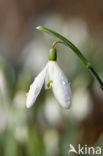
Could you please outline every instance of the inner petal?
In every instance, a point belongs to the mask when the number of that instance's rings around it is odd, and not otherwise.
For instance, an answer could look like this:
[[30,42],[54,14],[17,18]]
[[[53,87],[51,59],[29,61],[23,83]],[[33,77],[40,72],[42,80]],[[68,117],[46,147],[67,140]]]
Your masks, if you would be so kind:
[[54,61],[49,61],[48,63],[48,67],[45,79],[45,89],[49,89],[52,88],[53,83],[53,79],[54,65]]

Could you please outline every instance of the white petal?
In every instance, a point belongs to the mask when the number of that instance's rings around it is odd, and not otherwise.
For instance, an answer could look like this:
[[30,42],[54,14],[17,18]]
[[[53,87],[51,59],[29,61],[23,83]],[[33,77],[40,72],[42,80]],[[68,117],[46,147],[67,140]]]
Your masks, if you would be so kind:
[[47,83],[48,84],[50,80],[49,78],[48,67],[47,70],[45,78],[45,89],[50,89],[47,87]]
[[27,94],[26,106],[28,107],[28,108],[32,106],[40,92],[44,82],[46,74],[47,66],[47,64],[45,67],[34,80],[31,86],[30,85],[30,89],[28,93]]
[[[53,61],[49,63],[49,70],[53,71],[52,72],[51,79],[53,80],[53,84],[52,89],[53,87],[53,92],[56,98],[61,105],[66,108],[70,108],[71,102],[71,93],[70,84],[69,84],[67,79],[66,77],[56,62]],[[50,68],[51,67],[53,68]]]
[[[48,63],[47,74],[46,72],[45,83],[45,89],[50,89],[51,88],[53,84],[49,82],[54,80],[52,79],[53,69],[53,64],[54,66],[53,62],[55,61],[49,61]],[[49,88],[48,85],[47,87],[48,83],[50,83],[50,84]]]

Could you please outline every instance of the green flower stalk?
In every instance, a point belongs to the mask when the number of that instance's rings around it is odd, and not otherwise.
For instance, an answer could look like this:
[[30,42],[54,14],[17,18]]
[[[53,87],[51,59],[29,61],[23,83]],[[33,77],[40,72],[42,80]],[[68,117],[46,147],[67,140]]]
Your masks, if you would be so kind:
[[57,43],[59,43],[63,44],[68,47],[72,49],[74,53],[78,56],[85,66],[94,78],[96,79],[100,86],[103,91],[103,82],[100,78],[99,76],[88,61],[87,60],[76,46],[66,38],[60,34],[50,29],[46,28],[42,26],[38,26],[37,29],[41,31],[45,32],[53,36],[58,38],[59,39],[61,40],[59,41],[57,41],[53,43],[52,47],[54,48]]

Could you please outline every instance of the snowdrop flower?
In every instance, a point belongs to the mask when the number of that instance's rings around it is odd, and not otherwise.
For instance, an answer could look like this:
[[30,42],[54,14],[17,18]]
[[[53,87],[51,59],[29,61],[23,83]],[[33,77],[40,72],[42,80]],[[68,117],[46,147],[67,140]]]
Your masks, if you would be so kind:
[[70,84],[69,84],[67,79],[66,77],[60,68],[56,61],[57,57],[56,53],[56,49],[54,48],[50,48],[49,53],[49,60],[45,67],[44,68],[38,75],[34,80],[34,81],[30,87],[30,89],[28,93],[27,94],[26,106],[29,108],[30,107],[31,107],[36,100],[36,99],[40,92],[42,88],[44,82],[45,80],[45,89],[53,88],[52,89],[52,90],[54,94],[54,95],[57,100],[62,106],[66,108],[70,108],[71,102],[71,93]]

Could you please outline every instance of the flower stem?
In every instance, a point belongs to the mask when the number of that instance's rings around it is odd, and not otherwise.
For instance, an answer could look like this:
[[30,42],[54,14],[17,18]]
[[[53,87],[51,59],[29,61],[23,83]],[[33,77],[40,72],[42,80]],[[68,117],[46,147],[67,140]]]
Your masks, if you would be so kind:
[[65,44],[61,41],[54,41],[52,45],[52,48],[56,48],[55,47],[57,43],[60,43]]
[[85,66],[91,74],[98,82],[99,83],[102,90],[103,90],[103,82],[100,78],[99,76],[88,61],[87,60],[76,46],[66,38],[60,34],[50,29],[46,28],[42,26],[38,26],[37,29],[52,35],[60,39],[62,41],[58,41],[54,42],[52,46],[53,46],[54,48],[57,43],[61,43],[68,47],[72,49],[73,51],[80,59],[84,64]]

